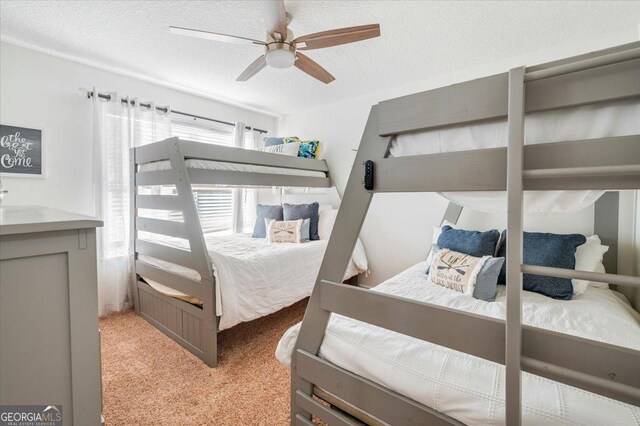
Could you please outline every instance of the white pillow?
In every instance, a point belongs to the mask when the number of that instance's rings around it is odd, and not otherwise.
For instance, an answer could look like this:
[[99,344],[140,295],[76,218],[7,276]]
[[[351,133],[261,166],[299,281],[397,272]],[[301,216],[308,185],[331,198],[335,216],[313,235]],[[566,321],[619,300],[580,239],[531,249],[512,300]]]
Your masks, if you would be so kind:
[[269,244],[276,243],[301,243],[301,229],[303,221],[302,219],[287,221],[277,221],[273,219],[265,218],[266,232],[267,241]]
[[257,149],[260,151],[278,154],[290,156],[298,156],[299,146],[300,148],[300,143],[296,142],[287,143],[265,147]]
[[[433,233],[432,244],[437,244],[438,239],[442,232],[442,226],[449,226],[453,228],[454,229],[459,229],[459,227],[455,224],[446,220],[444,221],[443,221],[442,225],[433,227]],[[434,250],[430,249],[426,260],[430,266],[432,261],[432,257],[433,251]]]
[[[589,285],[596,288],[609,289],[609,287],[608,283],[596,282],[589,282]],[[601,273],[606,273],[605,266],[601,263],[596,266],[594,272]]]
[[330,238],[331,232],[335,222],[338,213],[338,209],[329,209],[325,210],[319,210],[318,232],[320,240],[327,240]]
[[[603,255],[608,251],[609,247],[601,244],[601,241],[597,235],[592,236],[587,238],[585,243],[576,249],[575,258],[575,270],[590,272],[595,272],[599,265],[601,265],[603,260]],[[582,280],[572,279],[573,291],[573,295],[579,295],[585,292],[589,284],[589,280]],[[603,284],[598,283],[597,286],[601,286]],[[604,285],[608,288],[607,284]]]

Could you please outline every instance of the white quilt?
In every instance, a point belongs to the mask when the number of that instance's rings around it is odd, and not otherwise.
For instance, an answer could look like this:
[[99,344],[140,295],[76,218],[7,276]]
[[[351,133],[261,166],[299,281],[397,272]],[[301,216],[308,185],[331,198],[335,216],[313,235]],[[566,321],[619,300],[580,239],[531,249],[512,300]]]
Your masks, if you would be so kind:
[[[504,366],[338,315],[333,314],[320,350],[320,356],[339,366],[378,383],[467,424],[476,425],[504,424],[505,409],[504,396]],[[569,301],[554,300],[536,293],[523,291],[522,306],[523,323],[534,326],[640,350],[640,326],[631,308],[609,290],[590,287],[584,294]],[[640,425],[640,408],[629,405],[534,375],[523,372],[523,424],[534,425],[562,424],[567,425]],[[500,285],[495,302],[484,302],[442,287],[427,284],[425,271],[428,263],[422,262],[379,285],[373,290],[497,318],[505,318],[505,287]],[[278,346],[275,354],[283,364],[289,365],[299,328],[299,324],[286,331]]]
[[[237,234],[226,236],[204,235],[216,278],[216,310],[221,313],[219,325],[220,330],[226,329],[242,322],[250,321],[273,313],[310,295],[313,288],[328,241],[322,240],[305,242],[300,244],[268,244],[264,238],[253,238],[248,234]],[[201,277],[196,271],[140,254],[138,260],[197,280]],[[357,245],[344,278],[347,278],[367,270],[367,261],[361,246]],[[184,249],[188,249],[188,241],[170,238],[164,238],[156,242]]]

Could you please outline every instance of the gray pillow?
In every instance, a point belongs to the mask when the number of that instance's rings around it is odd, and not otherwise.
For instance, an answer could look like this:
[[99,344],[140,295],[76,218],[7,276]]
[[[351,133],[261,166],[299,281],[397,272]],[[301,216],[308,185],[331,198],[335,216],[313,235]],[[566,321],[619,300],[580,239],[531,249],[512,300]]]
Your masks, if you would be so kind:
[[[473,293],[473,297],[479,300],[487,301],[487,302],[495,300],[498,279],[502,266],[505,261],[505,257],[493,257],[486,260],[481,270],[477,276]],[[435,244],[431,247],[434,254],[441,248]],[[429,274],[429,269],[426,270],[427,274]]]
[[284,216],[284,221],[303,219],[310,219],[309,235],[311,240],[319,240],[318,228],[319,214],[319,203],[317,202],[307,204],[289,204],[285,203],[283,206]]
[[266,238],[266,234],[265,219],[273,219],[279,221],[283,221],[283,207],[279,205],[264,205],[258,204],[256,207],[256,220],[253,231],[252,236],[254,238]]
[[310,237],[310,219],[304,219],[302,223],[301,230],[301,241],[309,241]]

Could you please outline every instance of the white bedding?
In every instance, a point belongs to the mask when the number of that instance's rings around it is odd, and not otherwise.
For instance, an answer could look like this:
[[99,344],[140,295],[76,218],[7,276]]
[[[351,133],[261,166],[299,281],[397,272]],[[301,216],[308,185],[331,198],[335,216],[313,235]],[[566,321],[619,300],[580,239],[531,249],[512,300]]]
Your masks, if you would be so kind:
[[[338,315],[333,313],[320,352],[320,356],[341,367],[365,377],[467,424],[477,425],[504,424],[504,366]],[[522,305],[523,323],[534,326],[640,350],[640,326],[633,310],[610,290],[590,288],[583,294],[569,301],[554,300],[536,293],[523,292]],[[527,373],[523,373],[523,424],[546,425],[552,424],[629,425],[640,424],[640,408],[623,403]],[[425,271],[428,263],[422,262],[379,285],[374,290],[496,318],[505,318],[505,287],[500,285],[495,302],[484,302],[442,287],[427,284]],[[279,344],[275,354],[283,364],[290,365],[291,355],[299,329],[299,324],[286,331]]]
[[[220,330],[273,313],[310,295],[314,285],[328,240],[311,241],[299,244],[268,244],[264,238],[253,238],[248,234],[236,234],[227,236],[204,235],[206,240],[216,279],[216,310],[221,313],[219,325]],[[138,260],[197,280],[201,277],[196,271],[177,265],[140,254]],[[350,277],[367,270],[367,262],[362,246],[358,244],[344,278]],[[164,237],[153,241],[178,248],[187,249],[189,244],[186,240]]]
[[[535,144],[623,136],[640,134],[640,98],[527,114],[525,122],[525,144]],[[507,145],[507,120],[490,122],[445,128],[409,134],[400,135],[392,141],[390,153],[396,157],[502,147]],[[603,191],[527,191],[524,196],[525,212],[539,214],[566,214],[578,211],[590,205],[602,195]],[[504,192],[449,192],[441,194],[451,201],[477,211],[494,212],[506,212],[506,197]]]
[[[246,164],[195,159],[187,159],[186,164],[187,168],[215,170],[232,171],[272,174],[301,176],[314,177],[326,177],[325,172],[276,167],[262,166]],[[159,161],[142,164],[139,170],[145,172],[150,171],[167,170],[171,168],[169,160]]]

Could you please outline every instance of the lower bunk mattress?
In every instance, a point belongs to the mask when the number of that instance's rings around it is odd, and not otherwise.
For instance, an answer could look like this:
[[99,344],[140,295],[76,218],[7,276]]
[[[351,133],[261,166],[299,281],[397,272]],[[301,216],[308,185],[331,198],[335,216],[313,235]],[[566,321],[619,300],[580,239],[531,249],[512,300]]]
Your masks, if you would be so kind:
[[[248,234],[239,234],[223,236],[204,234],[216,281],[216,312],[220,313],[219,330],[224,330],[242,322],[250,321],[271,314],[304,298],[310,296],[329,240],[310,241],[297,244],[268,244],[264,238],[253,238]],[[200,281],[200,275],[192,269],[140,254],[138,260],[156,267]],[[358,244],[344,278],[349,278],[367,270],[367,259]],[[171,289],[163,284],[143,277],[158,292],[200,305],[202,301]],[[150,241],[188,250],[188,241],[180,239],[165,237],[160,239]]]
[[[339,315],[332,314],[319,354],[323,358],[338,366],[373,381],[462,422],[472,425],[505,424],[505,366]],[[640,317],[622,296],[611,290],[590,287],[585,293],[568,301],[554,300],[536,293],[524,291],[522,298],[522,316],[524,324],[620,346],[640,350]],[[556,424],[625,425],[640,425],[640,408],[528,373],[523,372],[522,383],[523,392],[522,413],[523,424],[542,425]],[[495,318],[505,319],[506,307],[506,288],[499,285],[495,302],[485,302],[427,282],[427,262],[422,262],[377,286],[373,290]],[[275,356],[288,367],[300,327],[300,323],[287,331],[278,344]]]

